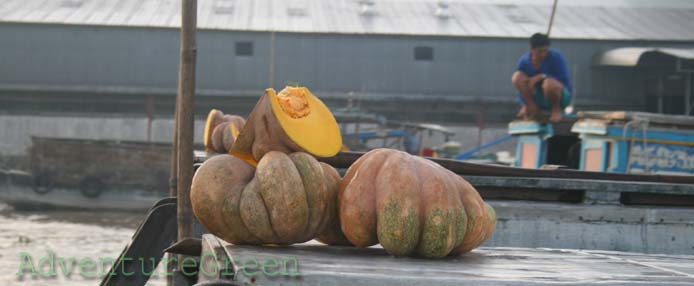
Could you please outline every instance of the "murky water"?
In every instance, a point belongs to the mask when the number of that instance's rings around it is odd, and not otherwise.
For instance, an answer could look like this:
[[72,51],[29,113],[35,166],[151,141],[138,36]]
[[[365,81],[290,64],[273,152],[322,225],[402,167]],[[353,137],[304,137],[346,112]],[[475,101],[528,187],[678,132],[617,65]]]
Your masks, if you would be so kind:
[[[145,217],[145,210],[139,213],[75,211],[15,211],[10,207],[0,203],[0,285],[35,286],[61,285],[65,286],[98,285],[104,274],[108,272],[108,260],[116,258],[129,241],[141,219]],[[163,278],[153,280],[151,285],[163,285]],[[55,267],[55,276],[49,267],[52,263]],[[94,268],[89,266],[89,260],[95,262]],[[31,271],[36,271],[38,275],[32,275]],[[79,263],[84,263],[85,267],[81,268]]]

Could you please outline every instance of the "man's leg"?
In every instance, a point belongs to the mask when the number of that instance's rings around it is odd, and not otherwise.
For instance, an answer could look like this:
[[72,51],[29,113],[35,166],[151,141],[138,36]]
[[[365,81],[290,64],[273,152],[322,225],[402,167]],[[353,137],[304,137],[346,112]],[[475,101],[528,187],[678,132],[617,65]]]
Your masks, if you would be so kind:
[[562,117],[561,103],[561,99],[563,87],[562,83],[554,79],[550,78],[546,78],[543,82],[542,87],[544,95],[551,104],[551,108],[550,119],[551,122],[559,122]]
[[512,82],[514,86],[519,91],[525,102],[517,116],[525,118],[535,116],[539,110],[537,105],[534,99],[534,91],[529,85],[529,77],[524,73],[520,71],[515,71],[512,77]]

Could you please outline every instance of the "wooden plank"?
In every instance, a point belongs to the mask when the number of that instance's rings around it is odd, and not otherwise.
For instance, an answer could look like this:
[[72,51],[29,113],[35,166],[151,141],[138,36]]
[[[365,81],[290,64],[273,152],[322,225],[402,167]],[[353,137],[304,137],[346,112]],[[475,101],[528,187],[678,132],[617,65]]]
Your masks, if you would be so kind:
[[203,235],[202,244],[202,248],[200,256],[200,266],[197,283],[202,283],[210,281],[216,281],[220,279],[233,279],[234,270],[232,265],[229,260],[229,258],[226,254],[222,243],[223,241],[211,235]]
[[[398,257],[394,257],[378,247],[362,248],[328,246],[310,242],[291,246],[276,247],[239,246],[223,242],[227,255],[234,265],[236,282],[260,285],[482,285],[545,285],[549,284],[578,285],[594,284],[607,285],[691,285],[694,281],[694,256],[656,255],[637,255],[621,252],[518,248],[507,247],[481,248],[462,256],[436,260]],[[263,266],[274,265],[275,261],[279,266],[263,270]],[[205,235],[205,239],[210,239],[211,235]]]
[[[659,183],[686,184],[694,184],[694,176],[664,175],[625,174],[617,173],[593,172],[565,169],[553,170],[531,169],[524,169],[512,167],[493,165],[479,164],[448,159],[436,158],[427,158],[439,164],[457,174],[462,175],[492,176],[505,177],[557,178],[595,180],[620,181],[646,182]],[[319,160],[327,163],[337,168],[347,168],[363,154],[363,152],[341,152],[337,155],[329,158],[319,158]]]
[[[519,177],[534,178],[555,178],[610,181],[641,182],[659,183],[680,184],[694,184],[694,176],[675,175],[641,174],[629,174],[598,172],[593,172],[565,169],[550,170],[536,169],[525,169],[496,165],[480,164],[449,159],[435,158],[426,158],[439,164],[457,174],[467,176]],[[365,152],[351,152],[340,152],[336,156],[327,158],[318,158],[318,160],[329,164],[336,168],[346,169]],[[195,154],[197,164],[205,161],[209,155],[197,150]]]

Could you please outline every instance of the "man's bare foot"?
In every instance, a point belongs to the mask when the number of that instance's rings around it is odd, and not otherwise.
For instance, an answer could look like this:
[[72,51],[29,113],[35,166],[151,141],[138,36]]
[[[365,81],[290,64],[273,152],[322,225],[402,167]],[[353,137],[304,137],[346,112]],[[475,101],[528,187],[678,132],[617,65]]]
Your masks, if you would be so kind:
[[562,117],[561,109],[557,108],[552,108],[549,120],[552,122],[556,123],[560,121],[561,121]]
[[516,116],[517,117],[525,119],[527,116],[527,109],[526,105],[522,105],[519,111]]

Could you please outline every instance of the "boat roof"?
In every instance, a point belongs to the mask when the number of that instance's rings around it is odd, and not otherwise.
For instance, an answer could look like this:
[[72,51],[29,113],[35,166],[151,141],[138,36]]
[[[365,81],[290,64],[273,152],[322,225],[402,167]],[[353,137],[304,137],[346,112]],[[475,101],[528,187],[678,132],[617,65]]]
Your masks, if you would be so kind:
[[646,122],[653,124],[678,126],[694,128],[694,116],[680,115],[675,115],[643,112],[631,111],[582,111],[577,113],[577,117],[580,119],[593,119],[614,122],[616,121],[621,122],[637,121]]

